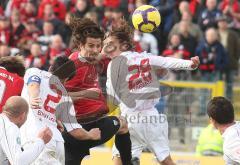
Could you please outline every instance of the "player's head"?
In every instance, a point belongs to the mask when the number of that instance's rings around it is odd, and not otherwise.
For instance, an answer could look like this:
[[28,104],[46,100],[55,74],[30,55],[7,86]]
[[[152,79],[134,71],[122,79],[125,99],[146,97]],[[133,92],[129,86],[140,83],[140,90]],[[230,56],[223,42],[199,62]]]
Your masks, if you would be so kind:
[[110,31],[106,36],[106,38],[104,41],[103,53],[112,58],[116,57],[116,56],[120,55],[120,53],[125,51],[129,51],[133,50],[134,47],[133,42],[133,30],[129,25],[127,21],[123,19],[122,19],[120,20],[119,20],[117,25],[112,27]]
[[97,56],[100,52],[102,48],[102,42],[104,37],[104,33],[98,25],[91,20],[87,18],[82,18],[84,19],[79,18],[71,17],[70,22],[70,26],[73,32],[73,34],[75,46],[80,52],[81,55],[86,57],[93,56]]
[[54,75],[58,77],[61,81],[62,82],[63,82],[67,81],[71,79],[75,76],[76,72],[76,70],[75,65],[73,61],[67,58],[69,57],[66,56],[60,56],[56,57],[49,69],[49,73],[50,72]]
[[5,113],[13,123],[14,123],[19,127],[21,127],[25,122],[27,118],[28,110],[28,102],[27,104],[26,100],[19,96],[13,96],[8,99],[3,107],[3,113]]
[[5,68],[8,71],[12,73],[15,73],[21,77],[23,77],[25,73],[25,69],[24,62],[23,58],[20,56],[6,56],[8,57],[4,57],[0,58],[0,66]]
[[208,115],[216,128],[218,128],[219,125],[230,124],[234,122],[234,109],[232,104],[230,101],[223,97],[213,97],[215,98],[211,99],[207,106],[207,111]]

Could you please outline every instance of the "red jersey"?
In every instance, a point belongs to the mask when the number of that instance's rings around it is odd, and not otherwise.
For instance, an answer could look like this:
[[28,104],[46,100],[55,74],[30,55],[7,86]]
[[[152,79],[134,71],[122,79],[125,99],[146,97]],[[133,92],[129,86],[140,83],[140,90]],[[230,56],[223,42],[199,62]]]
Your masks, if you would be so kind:
[[99,85],[98,78],[98,74],[97,67],[94,65],[89,63],[82,57],[80,57],[78,52],[74,52],[70,57],[70,59],[74,61],[76,68],[76,75],[69,81],[65,84],[66,89],[70,92],[79,91],[88,89],[93,88],[97,88],[100,92],[101,90],[100,95],[98,100],[86,98],[78,100],[74,102],[74,106],[76,113],[77,118],[81,120],[85,118],[92,117],[100,115],[105,114],[108,112],[108,108],[106,104],[106,102]]
[[2,112],[2,108],[8,98],[12,96],[16,96],[21,95],[22,87],[23,89],[24,82],[22,78],[16,74],[8,72],[5,68],[0,67],[0,113]]

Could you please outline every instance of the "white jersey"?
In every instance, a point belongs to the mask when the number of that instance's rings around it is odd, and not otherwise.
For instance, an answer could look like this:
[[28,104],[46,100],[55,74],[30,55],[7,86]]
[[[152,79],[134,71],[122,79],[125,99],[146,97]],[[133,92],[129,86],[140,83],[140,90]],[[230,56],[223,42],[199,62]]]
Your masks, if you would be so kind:
[[36,68],[31,68],[26,71],[24,78],[24,86],[22,92],[22,96],[29,102],[29,98],[27,86],[29,81],[33,80],[33,81],[37,79],[40,83],[40,92],[39,96],[42,101],[41,109],[30,109],[27,120],[21,129],[22,136],[24,137],[24,142],[31,141],[35,138],[38,132],[43,128],[47,126],[52,130],[53,134],[53,140],[58,141],[64,141],[60,132],[57,128],[56,117],[62,121],[68,132],[72,130],[77,128],[81,128],[81,125],[79,125],[75,117],[75,111],[73,106],[72,101],[64,87],[58,78],[47,71],[43,71]]
[[6,165],[10,164],[8,162],[13,165],[28,165],[34,161],[40,154],[43,150],[45,145],[42,139],[37,138],[31,147],[26,150],[22,151],[21,146],[20,131],[18,127],[8,119],[8,117],[3,114],[0,114],[0,164],[2,165]]
[[168,57],[154,56],[152,54],[144,52],[140,53],[128,51],[129,52],[124,52],[119,56],[113,59],[110,63],[108,67],[107,76],[107,91],[110,101],[114,104],[120,104],[120,107],[123,117],[125,113],[144,110],[153,109],[153,105],[159,102],[160,95],[159,86],[159,82],[156,74],[156,70],[165,68],[174,69],[192,70],[191,66],[193,61],[173,58]]
[[238,122],[235,123],[235,124],[227,128],[223,134],[222,133],[223,141],[223,145],[224,159],[227,165],[239,165],[240,163],[240,123]]

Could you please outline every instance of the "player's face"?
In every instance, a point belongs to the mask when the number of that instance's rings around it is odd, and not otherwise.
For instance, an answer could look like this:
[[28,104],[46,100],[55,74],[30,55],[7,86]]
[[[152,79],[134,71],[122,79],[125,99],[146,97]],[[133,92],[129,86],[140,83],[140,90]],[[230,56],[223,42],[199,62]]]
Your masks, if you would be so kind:
[[109,57],[109,58],[113,58],[119,55],[120,55],[121,51],[120,50],[120,45],[119,41],[114,37],[111,36],[107,37],[104,41],[104,45],[102,51],[102,53]]
[[94,56],[98,56],[102,48],[102,42],[101,38],[92,38],[88,37],[86,40],[86,43],[85,44],[80,46],[80,53],[82,56],[89,57]]

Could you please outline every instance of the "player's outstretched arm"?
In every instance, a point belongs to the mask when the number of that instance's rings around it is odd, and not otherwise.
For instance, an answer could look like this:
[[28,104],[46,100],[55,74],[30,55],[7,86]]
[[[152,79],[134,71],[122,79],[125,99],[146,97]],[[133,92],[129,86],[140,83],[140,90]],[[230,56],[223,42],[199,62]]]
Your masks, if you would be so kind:
[[72,99],[74,101],[84,98],[86,98],[98,100],[101,92],[99,89],[95,88],[90,88],[92,89],[83,90],[75,92],[68,92],[68,93]]
[[101,130],[100,132],[99,128],[94,128],[89,131],[86,131],[86,130],[82,128],[77,128],[79,129],[75,129],[69,132],[73,137],[79,140],[99,140],[101,137]]
[[197,68],[200,63],[199,59],[200,58],[196,56],[192,58],[190,59],[192,60],[186,60],[180,59],[169,57],[153,56],[149,56],[150,61],[150,65],[168,69],[183,70],[193,70]]

